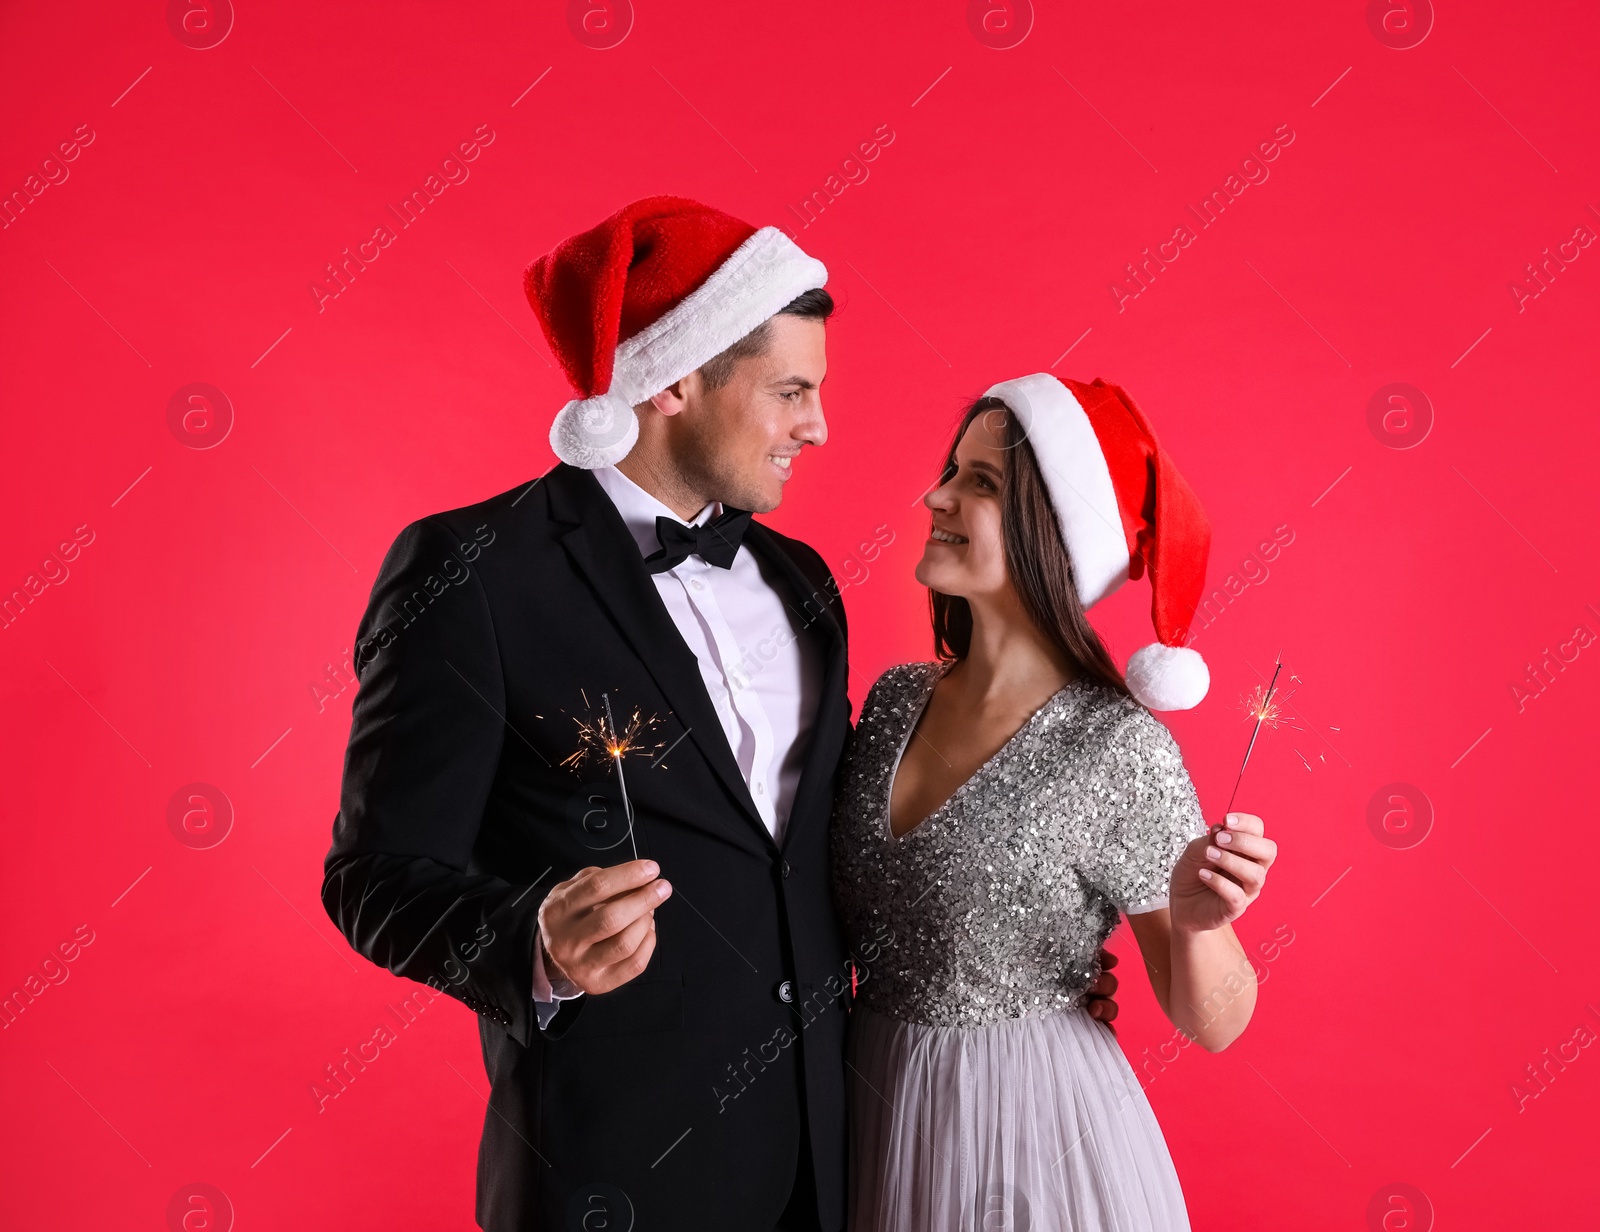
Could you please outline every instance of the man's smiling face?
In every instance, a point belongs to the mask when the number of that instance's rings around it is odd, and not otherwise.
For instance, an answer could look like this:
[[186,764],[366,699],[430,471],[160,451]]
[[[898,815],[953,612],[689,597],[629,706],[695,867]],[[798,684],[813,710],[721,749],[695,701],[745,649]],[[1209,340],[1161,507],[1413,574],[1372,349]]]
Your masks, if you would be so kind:
[[780,313],[765,324],[766,344],[759,352],[737,358],[725,380],[712,387],[699,370],[680,382],[683,402],[668,437],[673,462],[684,479],[709,499],[758,513],[777,508],[803,447],[824,444],[828,435],[819,392],[826,373],[826,324],[822,320]]

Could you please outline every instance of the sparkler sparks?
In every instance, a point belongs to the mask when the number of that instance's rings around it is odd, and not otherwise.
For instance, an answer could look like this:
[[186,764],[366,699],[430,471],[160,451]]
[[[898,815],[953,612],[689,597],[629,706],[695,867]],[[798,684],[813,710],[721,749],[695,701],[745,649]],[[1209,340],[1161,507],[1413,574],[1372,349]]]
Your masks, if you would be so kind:
[[619,728],[614,715],[609,693],[602,693],[602,710],[592,721],[574,716],[580,739],[579,748],[560,763],[575,770],[600,759],[609,759],[614,765],[621,794],[629,841],[635,860],[639,859],[634,827],[634,814],[627,788],[623,765],[623,758],[630,753],[651,753],[662,748],[663,742],[645,743],[645,738],[659,724],[658,716],[647,716],[636,706],[625,728]]
[[1259,723],[1275,729],[1282,722],[1283,714],[1281,706],[1265,686],[1258,685],[1244,702],[1248,715]]
[[[1259,725],[1274,729],[1284,726],[1299,730],[1299,726],[1288,710],[1286,704],[1295,691],[1292,687],[1285,691],[1275,686],[1281,666],[1281,659],[1275,667],[1272,683],[1257,686],[1240,701],[1247,721],[1252,719]],[[1300,683],[1300,678],[1292,673],[1289,679],[1291,685]]]
[[[1272,678],[1266,686],[1259,686],[1243,700],[1248,717],[1254,717],[1255,723],[1225,814],[1231,811],[1252,752],[1263,725],[1274,728],[1292,722],[1284,717],[1282,704],[1277,698],[1277,683],[1282,665],[1280,654],[1277,660]],[[1298,682],[1298,678],[1292,675],[1291,679]]]
[[660,724],[657,715],[645,715],[637,706],[624,729],[619,730],[610,707],[609,694],[602,694],[602,711],[592,720],[574,716],[580,740],[579,747],[560,763],[576,770],[598,760],[618,760],[629,754],[653,753],[662,747],[662,742],[646,743],[645,738]]

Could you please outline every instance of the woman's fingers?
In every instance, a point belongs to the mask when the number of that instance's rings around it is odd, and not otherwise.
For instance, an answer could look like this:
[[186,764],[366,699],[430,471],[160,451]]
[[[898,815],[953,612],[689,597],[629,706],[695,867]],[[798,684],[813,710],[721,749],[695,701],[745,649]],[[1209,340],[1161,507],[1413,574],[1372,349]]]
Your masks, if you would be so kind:
[[[1223,824],[1210,826],[1203,840],[1197,839],[1186,849],[1187,869],[1194,869],[1200,880],[1221,901],[1225,921],[1237,918],[1263,890],[1268,870],[1276,858],[1277,844],[1265,837],[1262,819],[1252,814],[1228,813]],[[1188,898],[1188,902],[1209,927],[1216,927],[1211,911],[1203,906],[1203,900]]]
[[1233,915],[1242,912],[1249,902],[1249,897],[1244,889],[1220,870],[1213,868],[1206,868],[1199,871],[1199,876],[1203,884],[1215,892]]
[[1213,843],[1233,853],[1259,862],[1268,866],[1274,861],[1277,853],[1277,845],[1274,841],[1258,835],[1237,831],[1224,830],[1219,831],[1212,836]]
[[1266,878],[1266,869],[1263,865],[1215,847],[1208,847],[1206,854],[1211,869],[1224,871],[1253,897],[1260,892]]

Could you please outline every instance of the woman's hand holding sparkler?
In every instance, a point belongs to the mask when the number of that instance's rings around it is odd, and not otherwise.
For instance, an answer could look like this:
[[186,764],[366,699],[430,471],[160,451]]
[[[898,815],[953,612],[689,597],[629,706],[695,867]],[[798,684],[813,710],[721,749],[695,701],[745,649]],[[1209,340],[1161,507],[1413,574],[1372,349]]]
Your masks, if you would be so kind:
[[1258,686],[1245,703],[1247,715],[1256,721],[1227,807],[1224,822],[1210,827],[1206,836],[1190,843],[1172,872],[1169,889],[1171,925],[1176,932],[1199,933],[1217,930],[1240,916],[1262,890],[1267,872],[1277,855],[1277,843],[1264,837],[1264,825],[1258,816],[1230,811],[1263,725],[1274,728],[1285,722],[1284,705],[1276,696],[1282,661],[1280,653],[1268,685]]
[[1263,822],[1258,816],[1231,811],[1262,725],[1275,726],[1284,721],[1275,693],[1282,664],[1280,656],[1270,681],[1247,700],[1247,711],[1255,723],[1222,823],[1209,827],[1205,835],[1189,843],[1170,874],[1168,908],[1130,915],[1127,919],[1140,947],[1157,998],[1167,1016],[1180,1031],[1213,1053],[1227,1047],[1246,1027],[1253,1014],[1258,989],[1254,966],[1230,926],[1262,892],[1269,869],[1277,857],[1277,843],[1265,837]]
[[1265,837],[1262,819],[1246,813],[1228,813],[1224,824],[1212,826],[1206,835],[1190,842],[1171,874],[1169,909],[1173,930],[1192,933],[1212,931],[1232,922],[1259,896],[1277,852],[1276,842]]
[[1171,1022],[1210,1052],[1226,1048],[1246,1027],[1253,1013],[1257,992],[1254,966],[1230,926],[1260,893],[1277,852],[1276,844],[1264,836],[1262,820],[1254,815],[1229,812],[1224,822],[1189,844],[1171,873],[1168,907],[1127,917],[1141,950],[1156,997]]
[[565,978],[587,994],[608,992],[640,975],[647,967],[656,943],[654,911],[672,892],[670,884],[658,877],[659,866],[652,860],[636,860],[605,868],[588,867],[553,888],[540,907],[538,926],[545,953],[547,975],[553,980]]

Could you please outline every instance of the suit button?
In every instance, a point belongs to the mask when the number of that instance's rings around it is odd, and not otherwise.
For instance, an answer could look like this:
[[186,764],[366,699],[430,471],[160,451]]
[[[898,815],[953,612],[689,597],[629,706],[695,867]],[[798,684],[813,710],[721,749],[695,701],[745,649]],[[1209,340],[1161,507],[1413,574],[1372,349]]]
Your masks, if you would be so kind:
[[789,878],[792,870],[790,863],[786,859],[781,862],[781,874],[784,879]]
[[785,980],[778,985],[776,991],[778,997],[781,1002],[788,1003],[792,1003],[794,999],[794,986],[791,981]]

